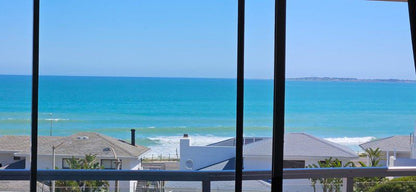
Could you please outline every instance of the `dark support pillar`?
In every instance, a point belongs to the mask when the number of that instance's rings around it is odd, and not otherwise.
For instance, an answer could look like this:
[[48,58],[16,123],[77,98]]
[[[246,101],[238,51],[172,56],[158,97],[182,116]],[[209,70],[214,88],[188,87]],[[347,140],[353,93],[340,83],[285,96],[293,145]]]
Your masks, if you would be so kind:
[[37,188],[37,163],[38,131],[38,96],[39,74],[39,12],[40,0],[33,0],[33,29],[32,66],[32,97],[31,120],[31,167],[30,190],[32,192],[36,192]]
[[210,187],[211,184],[209,180],[205,180],[203,181],[202,182],[202,192],[210,192],[211,190],[211,185]]
[[272,168],[272,192],[278,192],[283,191],[283,164],[284,136],[284,132],[285,94],[285,66],[286,34],[286,0],[275,0],[275,35],[274,39],[275,43],[274,52],[274,88],[273,111],[273,135]]
[[408,0],[409,18],[410,22],[411,36],[412,40],[413,54],[415,69],[415,73],[416,71],[416,0]]
[[346,179],[346,192],[353,192],[354,184],[354,179],[353,177],[349,177],[347,178]]
[[238,27],[237,34],[238,32],[237,47],[237,95],[236,118],[236,148],[235,185],[235,192],[242,192],[242,181],[243,159],[243,123],[244,89],[244,33],[245,11],[245,0],[238,0]]

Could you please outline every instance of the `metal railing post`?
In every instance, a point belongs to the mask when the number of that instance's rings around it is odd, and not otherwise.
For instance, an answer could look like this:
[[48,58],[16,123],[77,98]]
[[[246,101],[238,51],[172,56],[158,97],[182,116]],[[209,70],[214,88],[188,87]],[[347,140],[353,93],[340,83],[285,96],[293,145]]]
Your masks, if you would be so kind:
[[211,190],[211,182],[208,180],[203,180],[202,183],[202,192],[210,192]]
[[354,178],[352,177],[347,177],[346,180],[346,192],[353,192],[354,180]]

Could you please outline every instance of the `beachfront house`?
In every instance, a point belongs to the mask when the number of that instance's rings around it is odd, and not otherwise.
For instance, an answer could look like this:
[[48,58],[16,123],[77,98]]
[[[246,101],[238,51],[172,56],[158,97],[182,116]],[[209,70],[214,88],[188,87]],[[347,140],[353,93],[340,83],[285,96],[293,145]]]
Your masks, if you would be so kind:
[[412,137],[408,135],[395,135],[397,136],[392,136],[384,138],[374,140],[358,145],[364,150],[371,148],[371,149],[375,149],[379,148],[381,151],[381,157],[383,157],[379,164],[382,166],[416,166],[416,162],[412,156],[416,155],[414,150],[414,146],[412,149]]
[[[284,164],[284,168],[304,168],[308,165],[313,164],[331,157],[336,158],[345,163],[358,158],[357,154],[347,147],[304,133],[285,133]],[[235,138],[232,138],[205,146],[194,146],[190,145],[191,139],[185,135],[180,141],[180,170],[233,170],[235,166]],[[244,170],[257,170],[262,169],[267,170],[271,169],[272,161],[272,139],[268,137],[246,137],[244,140]],[[305,179],[303,180],[285,180],[285,191],[293,191],[312,190],[309,180]],[[245,190],[266,191],[270,191],[270,184],[266,181],[243,181],[243,187]],[[233,187],[233,182],[218,182],[212,184],[212,188],[224,190],[231,190]],[[166,188],[173,188],[190,187],[189,183],[181,182],[167,182]],[[199,184],[191,187],[198,188]]]
[[[119,169],[128,170],[138,170],[142,169],[141,164],[141,157],[150,149],[143,146],[135,145],[131,143],[98,133],[92,132],[80,132],[67,137],[57,136],[38,136],[38,169],[53,169],[54,166],[60,169],[69,169],[67,160],[73,157],[78,158],[84,158],[86,154],[92,154],[96,155],[98,162],[106,169],[116,169],[119,161]],[[0,159],[1,169],[30,169],[30,136],[24,136],[6,135],[0,137]],[[120,191],[136,191],[137,181],[120,181],[119,184]],[[114,189],[114,182],[110,182],[110,189]]]

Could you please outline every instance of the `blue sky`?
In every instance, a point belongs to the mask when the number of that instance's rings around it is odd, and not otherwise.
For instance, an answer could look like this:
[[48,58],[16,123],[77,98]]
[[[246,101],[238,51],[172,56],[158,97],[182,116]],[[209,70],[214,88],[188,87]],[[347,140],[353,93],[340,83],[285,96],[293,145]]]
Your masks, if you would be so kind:
[[[236,78],[237,0],[211,0],[207,1],[189,0],[127,0],[123,1],[97,0],[69,0],[51,1],[43,0],[41,4],[40,71],[41,75],[71,75],[173,77],[209,77]],[[288,0],[287,41],[287,77],[319,76],[367,78],[386,78],[415,79],[412,56],[406,3],[377,2],[362,0]],[[32,4],[27,0],[0,0],[0,74],[31,74]],[[274,0],[246,0],[246,78],[272,78]]]

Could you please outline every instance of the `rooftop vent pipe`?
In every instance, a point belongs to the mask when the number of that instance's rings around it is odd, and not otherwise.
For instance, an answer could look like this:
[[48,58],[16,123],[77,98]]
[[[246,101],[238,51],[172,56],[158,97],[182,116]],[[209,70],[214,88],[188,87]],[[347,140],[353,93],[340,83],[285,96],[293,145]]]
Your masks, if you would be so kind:
[[136,130],[135,129],[131,129],[131,145],[135,146],[135,132]]

